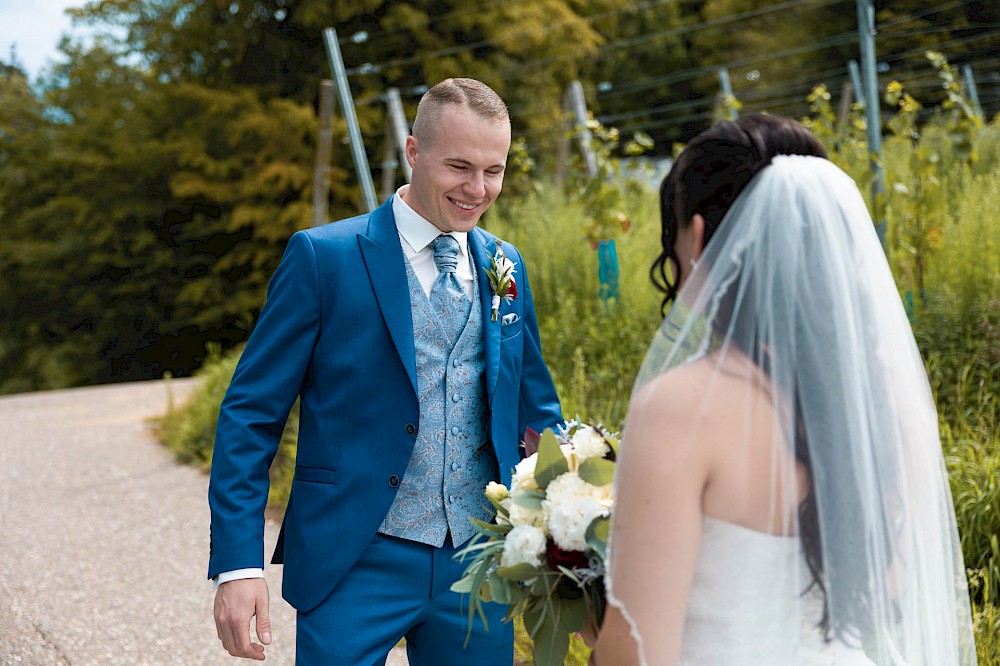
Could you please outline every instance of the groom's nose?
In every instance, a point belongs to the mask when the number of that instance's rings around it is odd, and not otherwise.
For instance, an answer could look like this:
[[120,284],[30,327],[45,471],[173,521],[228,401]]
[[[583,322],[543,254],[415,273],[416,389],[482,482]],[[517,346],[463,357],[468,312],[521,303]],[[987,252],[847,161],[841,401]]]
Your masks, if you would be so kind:
[[474,170],[470,170],[467,178],[464,184],[464,188],[467,194],[479,198],[484,197],[486,193],[485,176],[483,172]]

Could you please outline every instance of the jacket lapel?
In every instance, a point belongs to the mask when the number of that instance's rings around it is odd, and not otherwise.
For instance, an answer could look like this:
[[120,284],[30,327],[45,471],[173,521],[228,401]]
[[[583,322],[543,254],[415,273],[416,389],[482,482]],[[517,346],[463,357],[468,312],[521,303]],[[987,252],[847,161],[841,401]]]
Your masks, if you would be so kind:
[[392,197],[370,214],[367,235],[358,234],[359,244],[376,299],[391,337],[416,394],[417,388],[414,338],[410,298],[402,250],[392,211]]
[[493,244],[489,243],[484,232],[477,227],[468,234],[469,245],[474,264],[473,268],[477,271],[482,309],[485,352],[485,366],[487,398],[491,405],[498,379],[500,347],[500,321],[491,322],[492,304],[492,291],[486,271],[489,267],[494,248]]

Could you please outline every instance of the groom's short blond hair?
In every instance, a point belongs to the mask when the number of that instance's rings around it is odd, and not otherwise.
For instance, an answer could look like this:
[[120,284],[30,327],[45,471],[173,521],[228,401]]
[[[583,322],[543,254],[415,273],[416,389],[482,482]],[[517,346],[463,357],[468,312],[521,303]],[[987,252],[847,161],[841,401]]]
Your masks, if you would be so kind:
[[429,89],[421,98],[413,124],[411,133],[420,143],[431,144],[442,123],[443,112],[449,105],[453,105],[466,108],[482,118],[509,123],[509,113],[506,105],[500,96],[486,84],[472,78],[447,78]]

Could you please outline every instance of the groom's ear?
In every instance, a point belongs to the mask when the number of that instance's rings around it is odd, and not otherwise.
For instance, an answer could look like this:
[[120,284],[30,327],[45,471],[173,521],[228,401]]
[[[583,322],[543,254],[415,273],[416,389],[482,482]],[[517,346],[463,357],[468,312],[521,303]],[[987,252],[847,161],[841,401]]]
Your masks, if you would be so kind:
[[407,137],[405,144],[405,157],[411,169],[415,167],[416,158],[419,151],[419,145],[417,139],[411,135]]
[[692,255],[695,260],[700,260],[704,247],[704,240],[705,222],[703,217],[700,214],[696,213],[692,216],[691,225],[694,241],[694,245],[692,248]]

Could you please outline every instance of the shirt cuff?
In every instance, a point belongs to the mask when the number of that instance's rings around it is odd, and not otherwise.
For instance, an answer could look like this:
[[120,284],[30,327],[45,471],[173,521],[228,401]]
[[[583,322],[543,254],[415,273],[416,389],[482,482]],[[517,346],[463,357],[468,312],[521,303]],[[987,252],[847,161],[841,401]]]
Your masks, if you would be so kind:
[[260,568],[244,568],[220,573],[212,579],[213,585],[213,589],[217,589],[221,584],[235,580],[257,578],[264,578],[264,571]]

